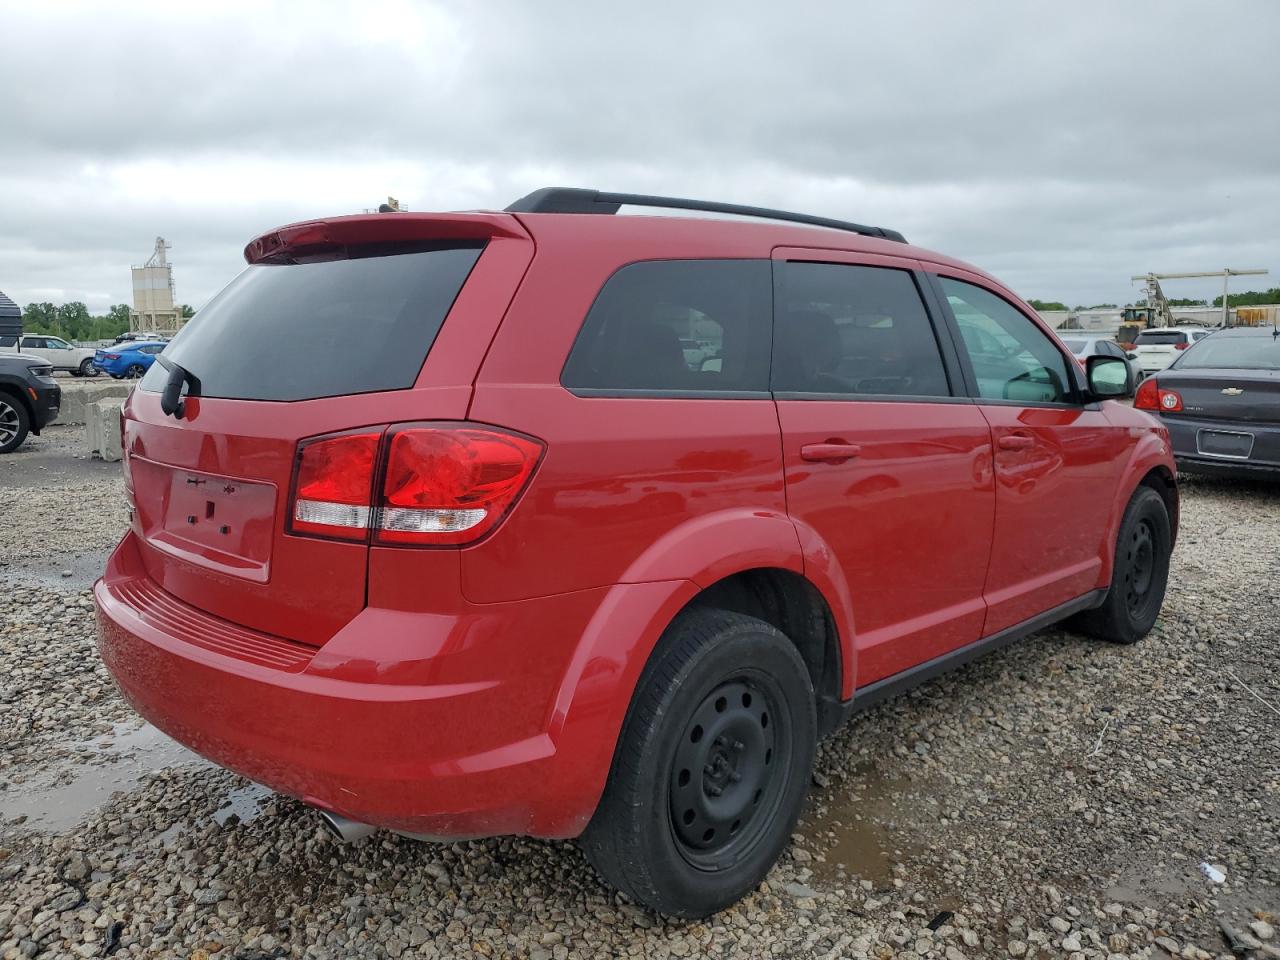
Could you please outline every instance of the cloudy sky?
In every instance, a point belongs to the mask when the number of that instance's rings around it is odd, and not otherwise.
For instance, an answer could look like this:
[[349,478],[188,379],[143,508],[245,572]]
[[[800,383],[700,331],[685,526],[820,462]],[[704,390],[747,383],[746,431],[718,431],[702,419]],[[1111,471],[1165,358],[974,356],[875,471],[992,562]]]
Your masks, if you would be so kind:
[[[975,262],[1027,296],[1087,304],[1134,299],[1133,273],[1263,267],[1273,276],[1234,282],[1233,290],[1280,285],[1280,2],[942,2],[721,3],[415,2],[195,4],[0,2],[0,288],[19,302],[83,300],[96,312],[130,297],[128,265],[145,260],[158,233],[171,241],[178,297],[198,307],[240,270],[245,241],[279,223],[369,208],[391,193],[414,210],[500,207],[537,186],[568,185],[701,197],[788,208],[892,226],[915,242]],[[1166,286],[1170,296],[1214,296],[1215,283],[1185,282]]]

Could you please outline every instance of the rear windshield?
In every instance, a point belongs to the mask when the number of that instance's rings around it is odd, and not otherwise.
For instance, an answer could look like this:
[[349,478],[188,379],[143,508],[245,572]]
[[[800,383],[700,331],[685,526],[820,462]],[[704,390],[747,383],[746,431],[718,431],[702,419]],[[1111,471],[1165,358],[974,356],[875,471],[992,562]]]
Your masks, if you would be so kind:
[[1245,369],[1280,370],[1280,338],[1247,336],[1243,337],[1219,337],[1204,339],[1181,356],[1176,365],[1178,370],[1197,369]]
[[[163,354],[199,378],[201,395],[221,398],[288,401],[409,388],[415,381],[448,312],[480,254],[483,245],[454,245],[426,251],[299,264],[251,265],[176,334]],[[161,391],[167,378],[166,369],[156,363],[140,384],[142,390]]]
[[1074,354],[1079,354],[1083,352],[1088,344],[1088,340],[1076,339],[1065,339],[1061,342]]
[[1149,345],[1157,345],[1180,344],[1187,342],[1187,335],[1181,332],[1173,331],[1140,331],[1135,342],[1138,346]]

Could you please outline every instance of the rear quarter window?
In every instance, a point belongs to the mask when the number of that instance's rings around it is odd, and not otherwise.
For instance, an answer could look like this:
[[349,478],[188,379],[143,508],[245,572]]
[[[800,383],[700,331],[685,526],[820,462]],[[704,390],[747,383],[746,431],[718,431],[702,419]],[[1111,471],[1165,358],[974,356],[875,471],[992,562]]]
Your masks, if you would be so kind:
[[585,319],[560,377],[563,386],[579,394],[654,395],[768,395],[772,284],[770,263],[762,260],[673,260],[636,262],[620,268],[604,284]]
[[[250,265],[173,338],[165,355],[199,378],[203,396],[239,399],[292,401],[407,388],[412,386],[451,307],[482,251],[482,245],[454,245],[400,254],[293,264]],[[140,383],[142,390],[160,391],[168,374],[156,363]]]

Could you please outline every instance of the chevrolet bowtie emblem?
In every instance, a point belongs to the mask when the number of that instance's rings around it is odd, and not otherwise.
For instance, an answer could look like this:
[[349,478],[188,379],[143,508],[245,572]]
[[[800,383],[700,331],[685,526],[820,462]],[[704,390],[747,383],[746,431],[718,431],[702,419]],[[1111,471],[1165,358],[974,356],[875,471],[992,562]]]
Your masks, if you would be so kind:
[[1243,389],[1234,387],[1227,387],[1222,390],[1221,393],[1228,396],[1239,396],[1244,392]]

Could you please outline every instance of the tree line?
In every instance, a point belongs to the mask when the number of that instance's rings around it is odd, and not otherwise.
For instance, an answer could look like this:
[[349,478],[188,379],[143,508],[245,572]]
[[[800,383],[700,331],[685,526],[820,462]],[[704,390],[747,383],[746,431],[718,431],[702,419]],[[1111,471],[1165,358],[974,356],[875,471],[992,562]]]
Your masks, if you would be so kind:
[[[1230,307],[1280,304],[1280,286],[1263,291],[1242,292],[1228,295],[1228,302]],[[1174,307],[1222,307],[1222,296],[1219,295],[1211,301],[1186,298],[1168,298],[1168,303]],[[1061,302],[1030,299],[1026,301],[1037,311],[1068,311],[1066,304]],[[1091,306],[1076,305],[1075,311],[1106,309],[1118,309],[1118,305],[1113,303],[1104,303]]]
[[[111,340],[130,330],[130,308],[124,304],[111,305],[105,315],[92,315],[84,302],[73,301],[59,305],[48,302],[30,303],[23,309],[22,318],[24,332],[58,336],[68,340],[79,341]],[[182,305],[183,317],[190,317],[195,311],[188,305]]]

